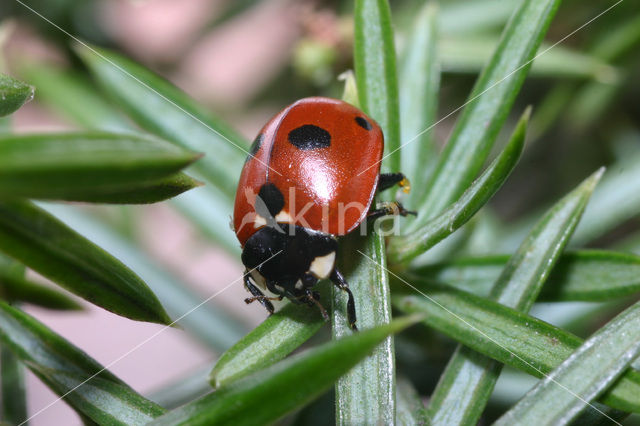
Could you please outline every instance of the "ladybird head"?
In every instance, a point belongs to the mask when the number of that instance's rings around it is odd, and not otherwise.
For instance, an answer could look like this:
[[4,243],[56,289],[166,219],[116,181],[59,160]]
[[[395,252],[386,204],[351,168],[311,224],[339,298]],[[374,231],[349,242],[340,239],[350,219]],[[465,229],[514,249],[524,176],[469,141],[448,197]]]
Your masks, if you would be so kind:
[[246,268],[252,272],[253,281],[275,293],[289,298],[294,302],[306,300],[310,290],[320,279],[328,278],[334,269],[337,246],[337,241],[333,236],[298,226],[286,224],[278,224],[274,226],[265,226],[254,233],[245,244],[242,255],[242,261]]

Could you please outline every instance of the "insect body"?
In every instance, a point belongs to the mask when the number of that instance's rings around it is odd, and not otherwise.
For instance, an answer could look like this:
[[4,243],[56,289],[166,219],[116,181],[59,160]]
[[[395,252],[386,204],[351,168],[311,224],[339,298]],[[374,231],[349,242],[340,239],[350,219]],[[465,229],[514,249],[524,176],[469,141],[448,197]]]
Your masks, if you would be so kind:
[[[337,238],[354,230],[367,218],[375,218],[393,213],[404,215],[411,213],[397,203],[391,203],[380,209],[370,210],[376,192],[398,184],[408,188],[408,182],[401,173],[380,174],[380,164],[384,147],[383,134],[379,126],[360,110],[342,101],[319,97],[301,99],[285,108],[265,125],[254,141],[240,178],[234,208],[234,229],[243,249],[242,260],[246,268],[244,279],[245,287],[254,296],[245,300],[248,304],[257,300],[272,314],[274,309],[270,300],[286,297],[294,302],[318,306],[327,319],[326,312],[319,303],[319,294],[312,289],[319,280],[329,278],[334,284],[348,293],[347,313],[350,326],[355,329],[356,316],[353,296],[346,281],[335,265],[338,246]],[[277,297],[266,297],[260,288],[268,290]]]

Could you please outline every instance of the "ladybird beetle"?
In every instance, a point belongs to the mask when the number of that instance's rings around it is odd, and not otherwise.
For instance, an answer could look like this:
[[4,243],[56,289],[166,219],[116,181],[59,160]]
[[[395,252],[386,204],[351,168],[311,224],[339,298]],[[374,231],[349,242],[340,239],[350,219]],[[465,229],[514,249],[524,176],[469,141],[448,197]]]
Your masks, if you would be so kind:
[[[335,265],[338,246],[337,237],[350,233],[365,220],[392,214],[416,214],[406,210],[398,203],[386,203],[382,208],[370,210],[371,204],[377,192],[398,184],[408,190],[408,182],[402,173],[379,173],[384,144],[382,131],[376,122],[355,107],[343,101],[321,97],[312,97],[299,100],[282,110],[265,125],[254,140],[241,174],[235,199],[233,227],[243,250],[241,258],[245,266],[244,285],[253,296],[244,300],[247,304],[257,300],[272,314],[274,310],[271,300],[282,300],[285,296],[293,302],[318,306],[326,321],[328,316],[313,288],[318,281],[327,278],[348,294],[347,313],[350,326],[355,330],[356,316],[354,299],[346,281]],[[268,290],[276,297],[266,297],[260,288]]]

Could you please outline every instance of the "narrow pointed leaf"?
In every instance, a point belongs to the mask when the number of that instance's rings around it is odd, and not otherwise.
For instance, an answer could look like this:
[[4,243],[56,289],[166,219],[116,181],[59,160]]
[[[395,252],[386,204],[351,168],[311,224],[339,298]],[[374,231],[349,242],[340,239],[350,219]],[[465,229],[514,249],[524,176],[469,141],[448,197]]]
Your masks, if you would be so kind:
[[396,424],[405,425],[426,425],[430,424],[424,405],[418,393],[411,383],[407,378],[401,378],[397,380],[396,389]]
[[[408,234],[393,238],[389,251],[390,258],[395,262],[406,262],[421,254],[451,234],[457,229],[463,225],[489,200],[502,185],[517,163],[523,148],[529,113],[527,109],[516,127],[509,142],[502,152],[489,166],[485,171],[467,190],[458,200],[439,215]],[[419,215],[424,214],[420,210]]]
[[[100,424],[135,425],[142,425],[163,413],[164,409],[140,395],[86,354],[33,318],[21,311],[0,301],[0,340],[41,380],[59,396],[65,395],[65,401],[78,411]],[[90,379],[87,383],[82,384],[86,379]]]
[[82,306],[73,299],[62,293],[51,288],[36,283],[27,279],[21,274],[16,274],[11,272],[0,266],[0,298],[10,302],[17,302],[28,303],[50,309],[61,310],[82,310]]
[[[22,71],[39,84],[39,97],[51,106],[52,110],[60,113],[77,124],[86,127],[104,130],[126,130],[132,126],[116,111],[114,106],[105,101],[94,85],[72,71],[54,69],[37,64],[30,64],[23,67]],[[229,202],[228,192],[212,185],[206,185],[172,200],[171,204],[194,224],[202,234],[212,239],[234,256],[239,256],[239,246],[234,234],[229,229],[229,216],[232,212],[232,207]],[[189,186],[198,185],[197,181],[193,181],[184,175],[177,175],[164,183],[160,182],[144,191],[136,191],[138,198],[125,201],[151,202],[162,197],[174,196]],[[103,197],[100,202],[115,202],[114,198]],[[83,100],[79,108],[78,98]],[[121,192],[118,201],[123,201]],[[66,92],[68,96],[62,96]]]
[[605,325],[588,339],[567,359],[541,381],[494,424],[499,425],[513,424],[515,420],[522,425],[554,424],[561,425],[568,424],[585,408],[587,404],[603,393],[625,370],[640,353],[640,302],[637,302]]
[[190,150],[204,153],[205,157],[193,167],[209,183],[217,186],[229,199],[233,200],[238,177],[249,145],[234,131],[219,119],[214,118],[200,106],[173,85],[141,66],[125,58],[107,50],[77,45],[77,52],[106,92],[143,128],[164,138]]
[[99,132],[86,133],[19,135],[0,135],[0,198],[14,197],[60,199],[80,201],[86,200],[114,199],[121,190],[125,199],[151,199],[154,194],[138,194],[150,187],[167,196],[170,192],[167,185],[171,180],[178,189],[190,188],[194,183],[185,176],[174,176],[177,172],[197,159],[199,155],[186,151],[160,139],[131,135],[124,135]]
[[440,157],[432,178],[424,201],[419,210],[422,216],[413,223],[415,229],[442,211],[450,204],[458,199],[481,169],[517,95],[530,67],[528,63],[534,56],[560,3],[560,0],[545,0],[532,2],[521,2],[519,7],[512,16],[502,34],[501,40],[489,62],[478,79],[466,105],[455,125],[451,136]]
[[138,276],[118,260],[71,229],[43,210],[26,201],[0,202],[0,251],[15,259],[81,297],[116,314],[132,319],[167,324],[171,321],[154,294]]
[[[360,107],[380,124],[385,136],[385,156],[381,166],[384,170],[397,171],[400,164],[398,94],[395,51],[388,0],[355,0],[354,55],[357,91]],[[393,336],[388,336],[374,350],[372,354],[361,362],[335,383],[336,407],[336,423],[348,425],[366,422],[389,424],[395,422],[395,361]],[[385,240],[383,235],[372,229],[365,238],[354,233],[342,240],[337,262],[337,266],[345,277],[353,293],[356,308],[357,326],[361,329],[387,327],[392,320],[389,283],[386,268]],[[347,319],[347,299],[344,291],[332,285],[332,333],[334,339],[353,334]],[[387,192],[386,197],[390,198],[394,195]]]
[[303,406],[322,394],[342,375],[370,353],[381,341],[391,334],[400,331],[415,321],[405,318],[392,323],[324,344],[231,383],[206,396],[170,412],[150,424],[155,425],[232,425],[250,425],[271,423],[288,413]]
[[[392,337],[388,337],[365,359],[336,382],[336,424],[350,425],[370,422],[385,424],[393,423],[395,418],[395,366],[394,343]],[[390,289],[387,275],[384,236],[370,229],[369,236],[363,237],[352,234],[341,241],[338,267],[345,277],[354,295],[357,317],[357,326],[361,329],[382,326],[391,322]],[[354,333],[349,327],[346,312],[347,297],[344,291],[334,287],[333,292],[333,336],[338,339]]]
[[[620,252],[597,250],[566,251],[552,270],[538,298],[541,301],[603,301],[628,296],[640,292],[640,256]],[[494,282],[509,259],[509,255],[495,255],[483,257],[464,258],[422,267],[411,271],[408,275],[413,279],[433,280],[453,285],[479,295],[488,295],[488,283]]]
[[25,103],[29,101],[33,98],[35,88],[4,74],[0,74],[0,118],[11,114],[20,108]]
[[399,172],[400,164],[400,136],[398,86],[396,70],[396,60],[393,33],[390,10],[387,0],[356,0],[354,16],[355,21],[354,36],[354,58],[356,78],[360,103],[360,107],[379,123],[383,130],[385,139],[384,155],[390,156],[382,165],[385,172]]
[[418,203],[437,157],[437,151],[434,139],[435,129],[426,130],[436,122],[440,79],[440,68],[437,56],[436,41],[438,35],[436,19],[437,15],[437,8],[434,2],[427,2],[417,17],[404,54],[399,81],[402,147],[401,170],[413,184],[406,204],[411,206]]
[[[423,295],[396,296],[392,299],[395,307],[405,312],[426,314],[423,323],[449,336],[476,351],[499,362],[512,366],[536,377],[540,377],[550,372],[572,354],[582,343],[582,339],[570,333],[538,319],[495,302],[449,287],[432,285],[428,288],[418,287]],[[631,412],[640,412],[640,371],[627,370],[616,384],[600,401],[614,408]],[[402,283],[396,290],[404,290],[406,283]]]
[[[546,279],[572,234],[603,171],[599,170],[585,181],[577,188],[554,205],[537,223],[512,257],[508,261],[492,288],[490,298],[504,305],[525,313],[529,311],[536,299]],[[482,356],[470,348],[460,345],[449,362],[431,398],[427,411],[432,424],[472,424],[477,423],[489,399],[500,373],[502,366],[497,362]]]
[[[177,277],[165,266],[152,259],[131,241],[119,233],[116,228],[94,218],[77,208],[58,204],[48,204],[43,207],[66,225],[72,225],[75,230],[119,258],[126,259],[127,265],[146,282],[173,318],[180,318],[177,324],[204,345],[219,353],[229,348],[249,331],[243,323],[216,304],[216,297],[210,303],[202,304],[202,295],[191,290],[187,282]],[[236,279],[237,285],[241,285],[241,276]]]
[[0,374],[1,396],[2,397],[0,418],[5,422],[10,424],[23,425],[28,417],[27,412],[27,407],[24,366],[11,351],[2,344],[0,347]]
[[78,201],[94,203],[115,204],[149,204],[164,201],[176,197],[190,190],[203,186],[201,182],[183,173],[177,173],[164,178],[145,183],[132,185],[129,187],[123,187],[111,190],[100,189],[99,191],[94,191],[83,193],[79,193],[72,196],[67,195],[64,199],[71,201]]
[[[619,78],[616,68],[593,56],[559,45],[551,49],[532,63],[530,75],[542,77],[563,77],[568,78],[591,79],[611,83]],[[447,38],[442,40],[438,50],[442,52],[442,67],[444,72],[474,73],[479,71],[490,57],[498,42],[497,38],[475,35],[464,38]],[[540,47],[541,52],[549,49],[549,45],[543,43]]]
[[[325,324],[318,309],[314,309],[307,306],[288,303],[246,335],[220,357],[210,374],[209,379],[212,386],[218,388],[256,371],[267,367],[284,358],[315,334]],[[321,294],[321,300],[326,300],[329,293],[326,291]]]

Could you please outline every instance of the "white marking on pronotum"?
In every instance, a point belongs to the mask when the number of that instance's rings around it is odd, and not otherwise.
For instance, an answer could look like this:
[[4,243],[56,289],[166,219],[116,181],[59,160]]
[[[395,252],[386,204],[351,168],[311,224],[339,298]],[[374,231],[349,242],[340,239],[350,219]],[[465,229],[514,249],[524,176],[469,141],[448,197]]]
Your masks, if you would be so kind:
[[304,286],[301,280],[298,280],[295,284],[295,288],[298,290],[302,290],[304,287]]
[[266,225],[267,224],[267,220],[262,216],[256,213],[255,215],[254,222],[254,228],[256,228],[256,229]]
[[276,223],[277,222],[293,223],[293,219],[289,213],[283,209],[275,216]]
[[311,264],[309,271],[317,277],[321,279],[327,278],[333,269],[334,268],[336,252],[332,252],[326,255],[322,256],[315,257]]

